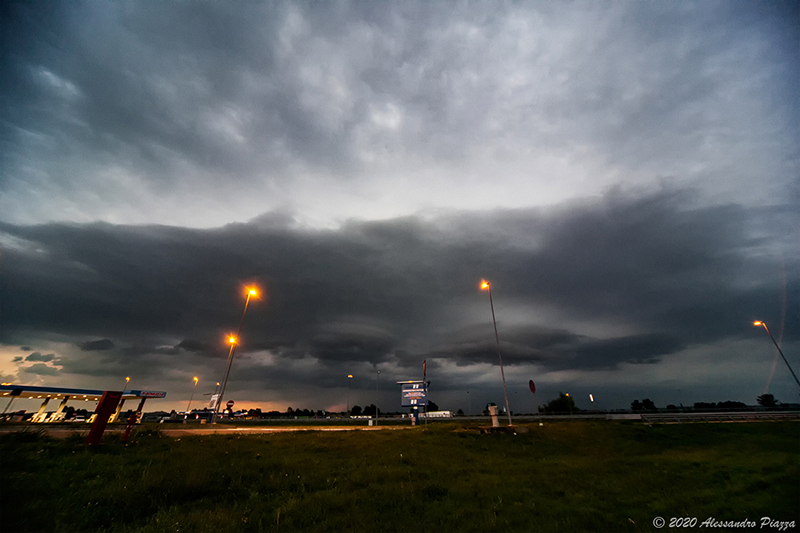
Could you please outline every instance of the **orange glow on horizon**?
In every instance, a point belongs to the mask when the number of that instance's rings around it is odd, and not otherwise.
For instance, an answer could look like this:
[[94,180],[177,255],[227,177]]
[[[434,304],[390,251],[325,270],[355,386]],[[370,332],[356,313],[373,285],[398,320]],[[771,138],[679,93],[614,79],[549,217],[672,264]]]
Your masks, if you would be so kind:
[[487,280],[483,279],[481,280],[480,289],[483,290],[489,290],[490,288],[490,284]]

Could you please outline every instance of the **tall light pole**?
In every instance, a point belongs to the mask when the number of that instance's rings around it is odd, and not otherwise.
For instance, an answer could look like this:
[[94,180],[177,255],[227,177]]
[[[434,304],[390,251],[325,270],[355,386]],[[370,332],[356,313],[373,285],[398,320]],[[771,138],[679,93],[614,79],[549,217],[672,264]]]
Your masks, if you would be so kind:
[[193,395],[196,389],[196,388],[198,381],[198,377],[195,376],[193,379],[194,381],[194,385],[187,408],[184,419],[186,420],[190,411],[190,406],[193,399]]
[[347,379],[348,377],[348,386],[347,407],[347,415],[349,418],[350,410],[350,399],[351,381],[354,375],[348,374]]
[[123,388],[123,393],[127,387],[128,384],[131,378],[130,377],[126,377],[125,380],[125,384]]
[[794,372],[784,354],[767,327],[766,323],[762,321],[756,321],[752,324],[755,326],[762,326],[767,332],[770,338],[789,369],[791,373],[800,388],[800,381],[797,376]]
[[508,418],[510,427],[512,424],[506,384],[499,342],[499,337],[497,331],[496,321],[491,291],[491,284],[486,280],[481,280],[480,289],[488,291],[489,295],[494,327],[497,347],[499,362],[500,362],[501,374],[503,383],[504,395]]
[[222,402],[224,395],[230,371],[235,354],[235,350],[241,333],[244,319],[251,297],[258,297],[258,291],[256,287],[246,287],[246,300],[238,331],[236,336],[230,335],[228,341],[231,345],[228,358],[225,376],[223,380],[219,396],[215,407],[214,418],[215,422],[219,412],[219,407]]
[[378,424],[378,407],[379,385],[379,381],[380,370],[376,370],[376,396],[375,417],[375,426],[379,425]]

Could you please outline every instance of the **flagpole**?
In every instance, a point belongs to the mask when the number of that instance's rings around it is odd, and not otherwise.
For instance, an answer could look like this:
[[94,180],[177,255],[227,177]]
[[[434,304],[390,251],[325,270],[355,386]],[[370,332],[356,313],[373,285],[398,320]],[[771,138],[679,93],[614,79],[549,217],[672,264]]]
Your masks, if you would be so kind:
[[427,427],[428,419],[427,415],[428,411],[428,403],[429,401],[427,391],[426,367],[426,359],[423,362],[423,385],[425,396],[426,401],[424,405],[425,419],[425,424]]

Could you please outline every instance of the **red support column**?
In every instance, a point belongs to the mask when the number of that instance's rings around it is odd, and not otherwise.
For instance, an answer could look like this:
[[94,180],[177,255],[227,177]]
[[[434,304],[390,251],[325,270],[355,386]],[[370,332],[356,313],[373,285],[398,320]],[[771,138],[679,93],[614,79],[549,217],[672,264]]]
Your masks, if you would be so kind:
[[99,443],[106,427],[108,423],[109,418],[114,412],[122,396],[122,391],[105,391],[95,411],[96,416],[89,433],[85,442],[86,445],[95,445]]

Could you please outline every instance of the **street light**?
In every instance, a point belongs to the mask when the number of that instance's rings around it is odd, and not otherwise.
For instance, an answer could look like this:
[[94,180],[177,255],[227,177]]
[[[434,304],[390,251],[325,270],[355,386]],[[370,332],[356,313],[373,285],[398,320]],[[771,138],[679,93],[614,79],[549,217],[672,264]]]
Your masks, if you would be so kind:
[[190,411],[190,407],[193,397],[194,392],[195,392],[198,381],[198,377],[195,376],[193,379],[194,381],[194,385],[187,408],[185,415],[184,420],[186,420]]
[[792,369],[788,361],[785,357],[782,351],[764,322],[762,321],[756,321],[752,324],[757,327],[762,326],[766,330],[770,338],[789,369],[791,373],[800,388],[800,381],[797,376]]
[[218,415],[220,405],[223,399],[230,371],[235,354],[236,345],[240,336],[245,316],[251,297],[258,297],[258,289],[252,286],[250,287],[246,287],[246,300],[238,331],[236,335],[237,336],[229,335],[228,341],[231,345],[228,358],[225,376],[222,382],[222,386],[220,392],[214,412],[213,419],[215,422]]
[[130,377],[126,377],[125,380],[125,384],[123,388],[123,393],[127,387],[128,384],[131,378]]
[[379,425],[378,424],[378,407],[379,387],[379,383],[378,381],[380,373],[380,370],[376,370],[376,396],[375,417],[375,426]]
[[491,284],[486,280],[481,280],[480,289],[488,291],[489,295],[494,327],[499,361],[500,362],[501,374],[503,383],[504,395],[508,418],[510,427],[512,424],[505,379],[499,342],[499,337],[497,331],[496,321],[491,291]]
[[353,377],[353,375],[348,374],[348,387],[347,408],[347,416],[349,416],[350,410],[350,399],[351,381]]

